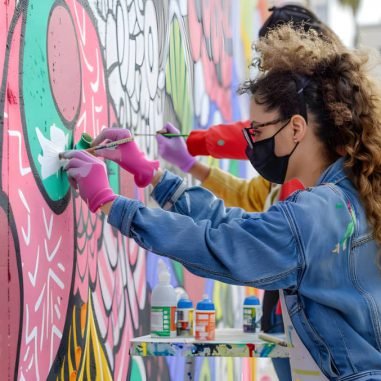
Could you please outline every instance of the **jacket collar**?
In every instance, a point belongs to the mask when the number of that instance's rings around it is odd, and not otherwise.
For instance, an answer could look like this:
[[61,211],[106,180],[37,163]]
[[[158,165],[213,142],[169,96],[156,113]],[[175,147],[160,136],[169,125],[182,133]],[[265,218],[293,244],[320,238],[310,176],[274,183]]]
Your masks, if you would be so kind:
[[344,157],[343,157],[341,158],[340,158],[329,166],[323,173],[319,179],[316,185],[318,185],[326,183],[335,183],[335,184],[341,181],[345,178],[347,177],[344,170]]

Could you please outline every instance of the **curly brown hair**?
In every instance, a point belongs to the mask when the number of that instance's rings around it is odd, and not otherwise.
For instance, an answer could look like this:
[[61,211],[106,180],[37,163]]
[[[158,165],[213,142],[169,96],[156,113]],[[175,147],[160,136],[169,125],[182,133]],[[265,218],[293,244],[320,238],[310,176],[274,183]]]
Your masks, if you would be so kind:
[[[381,244],[381,93],[377,81],[370,77],[367,69],[368,55],[364,52],[349,50],[342,45],[321,36],[315,31],[311,29],[307,31],[288,24],[272,29],[265,37],[258,40],[254,47],[259,56],[252,63],[261,71],[255,80],[245,82],[241,87],[240,92],[250,92],[257,103],[264,105],[267,110],[278,110],[281,117],[286,118],[298,113],[302,115],[301,106],[303,101],[316,126],[315,134],[324,144],[330,163],[344,155],[346,172],[358,191],[363,204],[376,241]],[[381,256],[379,252],[378,263],[381,264]],[[301,92],[303,97],[302,103],[300,99]]]

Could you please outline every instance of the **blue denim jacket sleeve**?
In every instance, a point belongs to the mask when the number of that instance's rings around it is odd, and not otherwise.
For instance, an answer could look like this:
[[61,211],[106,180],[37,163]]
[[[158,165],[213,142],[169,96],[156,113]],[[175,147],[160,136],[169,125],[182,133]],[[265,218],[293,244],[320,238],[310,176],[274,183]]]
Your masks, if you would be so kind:
[[134,239],[140,246],[157,254],[169,257],[180,262],[189,270],[199,276],[211,278],[232,284],[247,285],[268,289],[292,288],[296,286],[301,265],[297,244],[287,217],[280,204],[274,205],[267,213],[247,213],[238,208],[225,208],[223,202],[215,198],[213,194],[200,187],[193,187],[178,193],[182,183],[180,179],[167,172],[154,191],[153,196],[161,206],[173,203],[172,211],[148,208],[138,201],[120,197],[115,200],[111,209],[108,221],[124,234]]

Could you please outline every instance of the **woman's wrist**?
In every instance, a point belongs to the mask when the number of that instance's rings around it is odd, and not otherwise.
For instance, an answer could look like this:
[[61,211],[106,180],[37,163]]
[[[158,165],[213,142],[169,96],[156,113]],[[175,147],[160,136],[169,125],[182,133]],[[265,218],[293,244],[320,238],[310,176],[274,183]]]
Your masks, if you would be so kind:
[[102,212],[106,215],[108,215],[111,209],[112,205],[114,201],[115,200],[108,202],[101,206],[100,208]]
[[163,174],[163,172],[160,168],[154,172],[154,175],[151,181],[151,184],[154,188],[157,185],[161,178]]
[[202,182],[206,180],[210,173],[210,167],[204,164],[199,162],[195,162],[195,164],[190,168],[189,173],[195,178]]

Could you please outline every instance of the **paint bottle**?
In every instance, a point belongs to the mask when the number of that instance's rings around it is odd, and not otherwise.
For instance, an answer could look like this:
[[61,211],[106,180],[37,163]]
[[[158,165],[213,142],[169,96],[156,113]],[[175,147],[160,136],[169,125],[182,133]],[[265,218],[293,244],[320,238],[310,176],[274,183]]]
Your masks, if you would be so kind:
[[177,336],[186,337],[193,337],[193,316],[194,312],[192,300],[189,300],[187,293],[183,293],[177,304],[176,315],[176,320]]
[[163,260],[159,258],[158,267],[158,276],[159,282],[152,291],[151,304],[151,336],[158,337],[172,337],[176,336],[176,331],[175,318],[177,299],[175,290],[170,283],[170,274],[168,269]]
[[80,140],[74,145],[74,149],[78,150],[82,150],[90,148],[92,143],[93,139],[88,133],[82,133],[81,136]]
[[215,307],[213,303],[206,294],[205,294],[200,302],[197,303],[195,314],[195,336],[196,340],[214,340],[215,336],[215,320],[216,318]]
[[256,296],[252,295],[244,298],[243,311],[243,331],[249,333],[254,333],[260,330],[260,320],[262,316],[262,309],[260,301]]

